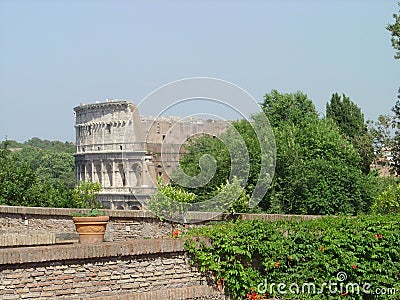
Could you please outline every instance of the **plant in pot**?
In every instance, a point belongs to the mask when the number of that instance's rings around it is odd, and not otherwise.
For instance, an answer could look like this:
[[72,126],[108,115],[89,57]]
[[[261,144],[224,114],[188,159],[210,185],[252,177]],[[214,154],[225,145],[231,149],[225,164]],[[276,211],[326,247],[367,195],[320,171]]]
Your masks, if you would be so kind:
[[73,193],[75,202],[78,208],[87,209],[91,209],[85,213],[72,214],[74,224],[79,235],[80,243],[98,243],[103,242],[107,224],[109,220],[109,216],[105,216],[103,211],[99,210],[101,208],[101,204],[97,201],[97,197],[101,189],[101,184],[96,182],[82,181],[76,188],[75,186]]

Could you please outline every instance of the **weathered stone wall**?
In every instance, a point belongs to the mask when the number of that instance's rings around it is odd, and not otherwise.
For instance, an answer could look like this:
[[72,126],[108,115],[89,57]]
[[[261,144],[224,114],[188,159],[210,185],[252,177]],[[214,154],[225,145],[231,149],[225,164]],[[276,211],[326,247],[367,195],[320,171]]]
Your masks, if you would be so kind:
[[216,120],[205,120],[197,118],[166,117],[162,116],[157,118],[147,117],[142,117],[142,123],[146,133],[146,143],[148,152],[152,154],[152,160],[155,170],[157,176],[161,176],[164,182],[169,182],[169,176],[179,163],[180,154],[182,146],[189,138],[202,133],[217,136],[226,131],[227,125],[226,121]]
[[[293,218],[302,220],[315,218],[319,216],[295,215],[279,215],[257,214],[240,214],[232,215],[228,214],[202,213],[190,214],[191,218],[199,222],[192,224],[172,224],[168,222],[162,222],[149,211],[119,210],[104,210],[105,214],[111,217],[107,228],[105,237],[106,241],[125,241],[133,239],[145,239],[166,237],[170,236],[173,228],[178,229],[188,228],[194,226],[202,226],[212,221],[224,220],[228,218],[257,219],[273,221],[281,219],[288,219]],[[10,232],[9,231],[27,234],[31,232],[44,233],[71,233],[75,232],[75,227],[70,214],[87,211],[76,209],[47,208],[19,207],[15,206],[0,206],[0,231]]]
[[[221,295],[209,285],[210,280],[191,266],[183,248],[182,240],[160,239],[162,240],[140,240],[133,242],[105,243],[94,245],[65,245],[0,249],[0,299],[89,299],[95,297],[102,299],[185,299],[203,297],[207,299],[215,298]],[[170,297],[172,291],[178,292],[182,297]]]
[[[210,284],[209,279],[191,266],[185,253],[182,241],[178,239],[170,239],[172,227],[170,223],[160,221],[148,211],[105,210],[105,214],[111,216],[106,233],[107,242],[95,245],[74,244],[11,248],[0,248],[0,299],[88,299],[93,297],[98,300],[132,299],[224,299]],[[17,235],[54,234],[77,235],[70,214],[85,210],[0,206],[0,233]],[[258,219],[275,221],[280,219],[293,218],[300,220],[315,218],[319,216],[267,215],[246,214],[230,215],[216,215],[212,213],[199,213],[189,216],[199,222],[194,224],[180,225],[175,224],[173,228],[182,228],[192,226],[204,226],[211,220],[223,220],[227,218]]]
[[[0,232],[10,232],[23,234],[38,233],[75,233],[75,227],[71,215],[72,213],[83,212],[87,210],[71,209],[39,208],[8,206],[0,206]],[[111,217],[107,228],[105,237],[106,241],[123,241],[132,239],[153,238],[157,238],[170,236],[172,229],[172,224],[166,222],[162,222],[149,212],[144,211],[105,210],[105,214]],[[178,227],[181,225],[174,225]]]

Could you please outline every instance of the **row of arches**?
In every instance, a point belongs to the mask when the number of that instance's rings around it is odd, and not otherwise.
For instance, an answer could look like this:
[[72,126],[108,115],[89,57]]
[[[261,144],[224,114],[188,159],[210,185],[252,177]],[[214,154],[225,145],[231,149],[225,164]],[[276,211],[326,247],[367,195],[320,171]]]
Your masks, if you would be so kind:
[[123,162],[120,160],[89,160],[91,161],[76,162],[76,169],[77,173],[76,175],[77,181],[86,181],[88,180],[101,183],[103,188],[128,187],[141,187],[143,183],[143,172],[141,162]]

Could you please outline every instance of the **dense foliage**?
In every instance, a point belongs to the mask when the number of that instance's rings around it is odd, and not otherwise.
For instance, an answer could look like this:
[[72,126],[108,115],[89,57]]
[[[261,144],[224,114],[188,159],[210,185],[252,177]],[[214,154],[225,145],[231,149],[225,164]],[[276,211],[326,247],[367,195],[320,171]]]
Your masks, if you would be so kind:
[[217,187],[214,197],[210,201],[202,202],[196,194],[187,191],[179,186],[175,186],[169,183],[165,184],[159,179],[156,193],[152,194],[146,202],[146,206],[162,220],[166,219],[169,220],[181,222],[187,222],[187,212],[191,211],[218,212],[223,212],[225,211],[233,213],[240,212],[245,212],[249,210],[249,198],[244,188],[240,184],[238,179],[235,176],[230,183],[227,179],[226,183]]
[[55,152],[64,152],[72,154],[75,152],[75,147],[74,143],[66,141],[66,142],[57,141],[41,140],[40,138],[34,137],[22,143],[17,142],[12,140],[8,140],[9,146],[11,148],[20,148],[31,147],[40,149],[45,150],[49,150]]
[[[233,183],[234,176],[247,183],[242,187],[244,187],[248,196],[252,195],[256,186],[259,181],[264,185],[268,185],[274,173],[274,165],[273,161],[275,146],[273,138],[267,138],[274,133],[268,128],[263,129],[264,125],[264,120],[258,115],[254,115],[251,124],[246,120],[242,120],[233,122],[233,126],[217,138],[206,135],[191,139],[184,147],[185,151],[180,161],[181,169],[174,173],[173,179],[177,182],[187,191],[196,194],[196,201],[203,201],[219,195],[221,191],[221,186]],[[200,185],[196,188],[191,188],[189,183],[193,180],[193,176],[197,176],[201,171],[207,175],[207,167],[200,159],[205,155],[210,155],[216,164],[215,172],[208,172],[214,174],[211,179],[204,186]],[[260,176],[261,162],[259,136],[255,132],[254,128],[264,130],[263,138],[267,140],[265,152],[269,159],[269,165],[264,166],[264,176]],[[190,176],[189,178],[182,177],[182,172]]]
[[179,221],[186,221],[185,216],[186,211],[187,213],[188,208],[187,204],[194,202],[196,198],[195,194],[188,192],[178,187],[175,187],[170,184],[164,184],[160,177],[158,181],[157,191],[150,198],[146,204],[146,206],[162,220],[166,219],[170,220]]
[[267,116],[272,127],[275,128],[282,126],[284,124],[294,124],[298,125],[305,124],[311,121],[318,119],[318,113],[316,110],[314,105],[307,95],[301,92],[281,94],[277,90],[273,90],[264,96],[264,100],[260,105]]
[[385,214],[394,213],[400,213],[400,185],[389,185],[375,200],[372,206],[372,211],[375,213]]
[[[198,201],[202,201],[212,197],[214,195],[216,187],[224,183],[229,176],[231,161],[227,147],[224,144],[219,138],[213,138],[207,135],[201,135],[195,138],[191,138],[184,146],[184,151],[185,155],[181,158],[180,163],[181,169],[176,170],[173,175],[174,182],[179,182],[179,185],[185,187],[190,186],[191,178],[187,178],[184,174],[192,177],[197,176],[202,173],[205,176],[210,173],[215,175],[207,182],[205,177],[204,179],[207,184],[202,184],[197,188],[184,188],[188,193],[192,193],[196,195]],[[213,171],[212,160],[211,163],[204,159],[199,163],[203,156],[212,158],[216,166],[215,174]]]
[[[13,142],[4,141],[0,150],[0,203],[4,205],[38,206],[59,207],[75,207],[76,204],[72,194],[74,183],[74,159],[71,153],[49,149],[45,150]],[[16,149],[10,150],[10,145],[17,146],[23,146]],[[54,145],[59,145],[54,149],[59,149],[60,142],[54,142]]]
[[65,152],[60,152],[52,150],[45,150],[28,146],[19,151],[14,151],[12,154],[17,160],[27,164],[37,173],[39,180],[43,182],[47,181],[51,183],[54,187],[64,185],[68,188],[73,188],[75,184],[75,164],[73,154]]
[[[370,284],[369,292],[389,292],[393,289],[400,290],[399,272],[400,266],[400,238],[399,215],[385,215],[387,216],[325,217],[309,221],[280,221],[274,222],[252,221],[239,221],[191,229],[186,238],[185,247],[192,256],[192,260],[202,272],[207,272],[219,284],[223,284],[226,292],[230,294],[236,299],[244,299],[247,294],[253,292],[254,299],[260,299],[262,294],[282,297],[286,299],[337,299],[346,295],[351,299],[376,299],[376,295],[363,293],[362,288],[364,284]],[[301,293],[303,284],[315,284],[316,291]],[[349,287],[346,294],[346,284],[359,284],[359,293]],[[285,284],[286,295],[278,292],[277,284]],[[396,299],[396,295],[379,295],[379,299]],[[336,290],[328,290],[328,283],[336,284]],[[296,284],[300,292],[296,293]],[[295,293],[291,293],[290,286]]]
[[[386,25],[388,26],[385,28],[391,32],[391,40],[392,46],[396,51],[395,55],[395,59],[400,59],[400,9],[398,14],[393,14],[393,18],[395,19],[393,24]],[[400,6],[400,2],[398,2],[399,7]]]
[[[265,211],[273,213],[320,214],[355,214],[369,211],[372,202],[381,190],[376,173],[368,173],[372,152],[372,139],[369,135],[360,109],[346,97],[341,101],[334,96],[331,104],[328,104],[329,117],[320,119],[312,102],[305,93],[282,94],[274,90],[266,95],[261,105],[265,114],[268,118],[275,136],[276,150],[276,161],[275,172],[270,189],[261,201],[260,205]],[[203,198],[210,198],[218,193],[218,187],[228,179],[232,168],[229,153],[222,142],[224,135],[220,139],[204,136],[190,141],[180,162],[183,171],[192,176],[200,173],[199,159],[205,154],[212,155],[218,166],[212,179],[204,188],[200,187],[196,189],[183,188]],[[260,117],[255,114],[253,124],[243,120],[232,124],[243,140],[249,155],[249,175],[245,188],[247,195],[251,196],[257,181],[267,179],[258,175],[261,165],[260,144],[252,125],[257,127]],[[242,170],[246,168],[244,161],[237,161]],[[225,135],[232,135],[230,128]],[[347,122],[352,123],[347,127]]]
[[359,107],[347,97],[343,93],[343,98],[336,93],[335,93],[327,104],[326,107],[326,117],[332,119],[339,128],[340,131],[344,138],[350,141],[361,157],[361,168],[366,175],[370,170],[370,166],[374,158],[373,140],[367,129],[367,126],[364,120],[364,116]]
[[[340,213],[355,214],[368,211],[371,202],[378,192],[371,188],[375,176],[362,174],[362,167],[360,154],[354,147],[341,133],[337,125],[341,117],[335,105],[328,105],[330,113],[337,121],[332,121],[332,118],[320,119],[312,101],[304,94],[300,92],[292,94],[282,94],[272,90],[271,94],[267,94],[262,105],[267,116],[274,127],[274,131],[277,148],[277,155],[275,177],[269,194],[270,198],[262,203],[264,208],[271,212],[310,214],[336,214]],[[359,124],[360,131],[364,125]]]
[[375,178],[371,175],[364,175],[360,169],[360,158],[357,152],[348,141],[344,139],[330,120],[321,120],[317,119],[300,127],[290,124],[281,125],[275,132],[277,147],[276,174],[269,194],[271,198],[269,212],[312,214],[336,214],[341,213],[354,214],[367,211],[372,200],[376,194],[372,184]]

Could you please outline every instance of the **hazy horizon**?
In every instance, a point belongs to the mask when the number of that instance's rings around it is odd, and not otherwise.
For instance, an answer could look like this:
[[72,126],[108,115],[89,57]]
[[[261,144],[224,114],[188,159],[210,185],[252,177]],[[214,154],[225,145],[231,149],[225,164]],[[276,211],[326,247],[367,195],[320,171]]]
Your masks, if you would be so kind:
[[[366,119],[377,119],[378,115],[388,113],[397,100],[397,91],[400,85],[399,61],[393,58],[395,52],[390,43],[390,33],[385,28],[388,23],[393,23],[393,13],[397,13],[399,8],[396,1],[381,2],[360,0],[315,1],[210,1],[195,2],[179,1],[69,1],[20,1],[0,0],[0,97],[2,106],[0,117],[0,139],[23,141],[36,137],[49,140],[75,141],[73,108],[81,103],[93,103],[107,99],[127,99],[138,103],[155,89],[170,82],[189,77],[210,77],[223,79],[240,86],[261,103],[264,94],[274,89],[282,93],[292,93],[299,90],[307,94],[322,115],[325,111],[325,106],[333,93],[345,94],[362,109]],[[183,115],[189,113],[188,108],[181,107]],[[147,110],[143,115],[152,115]],[[179,110],[171,111],[176,115]]]

